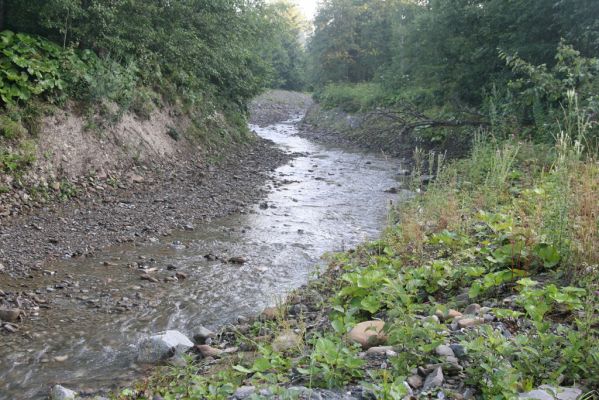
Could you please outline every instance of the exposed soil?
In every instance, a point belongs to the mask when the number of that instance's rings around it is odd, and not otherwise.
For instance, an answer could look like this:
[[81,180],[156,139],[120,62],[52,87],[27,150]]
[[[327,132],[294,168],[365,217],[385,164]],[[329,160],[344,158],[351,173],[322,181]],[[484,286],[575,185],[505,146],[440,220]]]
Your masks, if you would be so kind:
[[[143,164],[121,173],[127,178],[113,183],[108,176],[80,178],[76,181],[77,195],[66,202],[52,202],[40,208],[24,208],[20,215],[0,218],[0,306],[28,308],[36,306],[34,299],[23,300],[22,294],[17,289],[20,281],[24,283],[42,276],[46,265],[55,259],[91,256],[97,250],[122,242],[142,242],[156,236],[168,236],[173,229],[188,229],[209,219],[243,211],[245,207],[255,203],[265,194],[265,183],[272,179],[269,173],[292,157],[277,149],[271,142],[255,137],[248,143],[233,147],[221,153],[218,162],[194,159],[178,164]],[[301,101],[282,108],[265,103],[252,106],[254,121],[281,121],[303,112]]]

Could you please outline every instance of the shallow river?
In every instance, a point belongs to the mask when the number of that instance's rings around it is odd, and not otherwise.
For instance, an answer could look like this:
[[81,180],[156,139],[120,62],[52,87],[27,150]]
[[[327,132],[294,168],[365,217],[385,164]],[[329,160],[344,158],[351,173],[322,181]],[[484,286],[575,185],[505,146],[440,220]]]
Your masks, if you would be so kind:
[[[323,146],[299,137],[293,121],[264,128],[252,127],[260,136],[272,140],[283,149],[300,155],[274,172],[276,178],[267,198],[248,212],[209,222],[166,238],[157,238],[147,244],[112,247],[88,259],[64,260],[48,269],[57,272],[39,283],[38,293],[52,293],[52,304],[25,322],[20,334],[0,336],[0,399],[44,398],[50,386],[57,383],[73,389],[112,387],[136,377],[143,371],[143,366],[135,365],[135,344],[144,336],[167,329],[176,329],[192,336],[199,324],[214,329],[241,316],[254,314],[283,298],[291,290],[304,284],[321,264],[320,258],[324,253],[346,249],[366,239],[376,238],[385,224],[389,204],[400,200],[398,195],[386,193],[387,189],[400,186],[397,161],[380,155]],[[144,269],[161,282],[155,283],[139,279]],[[248,261],[242,265],[223,262],[231,257],[242,257]],[[178,281],[163,281],[182,271],[188,278]],[[217,256],[219,260],[205,258],[209,254]]]

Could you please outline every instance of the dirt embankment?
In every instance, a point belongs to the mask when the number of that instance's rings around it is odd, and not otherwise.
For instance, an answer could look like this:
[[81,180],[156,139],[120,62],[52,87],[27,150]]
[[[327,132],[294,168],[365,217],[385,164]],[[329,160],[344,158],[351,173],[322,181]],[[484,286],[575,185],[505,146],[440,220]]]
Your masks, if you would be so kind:
[[[19,185],[12,185],[16,189],[0,197],[0,275],[10,276],[16,279],[43,273],[44,265],[55,258],[86,256],[101,248],[121,242],[142,241],[153,236],[168,235],[171,230],[200,224],[205,220],[239,211],[252,204],[264,195],[264,183],[270,179],[269,172],[290,158],[269,142],[252,135],[245,143],[232,145],[218,153],[218,161],[209,162],[216,157],[184,137],[174,138],[173,131],[182,132],[190,121],[180,117],[172,110],[163,110],[142,121],[132,115],[125,115],[118,124],[99,133],[84,128],[85,120],[67,111],[46,119],[39,140],[39,158],[26,179],[36,179],[51,193],[63,194],[70,198],[61,202],[56,200],[60,195],[34,197]],[[273,122],[287,119],[304,111],[298,102],[280,109],[269,102],[265,107],[255,103],[252,108],[254,120]],[[0,290],[0,303],[9,301],[8,294]]]
[[330,110],[322,108],[319,104],[313,104],[307,112],[303,122],[302,136],[317,141],[334,144],[355,146],[401,158],[410,163],[413,158],[415,149],[419,148],[427,152],[444,153],[450,158],[462,157],[470,147],[470,136],[457,131],[435,135],[431,133],[424,135],[413,131],[403,132],[399,129],[392,126],[393,122],[388,119],[368,116],[362,113],[351,114],[337,109]]

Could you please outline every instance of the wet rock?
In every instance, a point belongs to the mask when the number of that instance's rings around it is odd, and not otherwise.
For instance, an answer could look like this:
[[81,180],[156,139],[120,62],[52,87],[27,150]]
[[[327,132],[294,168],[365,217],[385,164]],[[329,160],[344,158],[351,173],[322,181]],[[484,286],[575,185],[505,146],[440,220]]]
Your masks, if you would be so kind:
[[237,257],[233,257],[229,258],[229,263],[242,265],[246,263],[247,261],[246,259],[242,257],[236,256]]
[[175,275],[178,280],[183,280],[187,279],[187,274],[186,274],[182,272],[177,272]]
[[205,343],[207,339],[215,337],[215,333],[205,327],[201,326],[197,329],[197,331],[193,337],[194,341],[199,344],[203,344]]
[[421,388],[423,385],[423,378],[416,374],[411,376],[407,379],[408,384],[412,387],[412,388],[417,389]]
[[22,310],[18,308],[0,308],[0,320],[7,322],[16,322],[19,318],[22,312]]
[[56,385],[50,390],[50,394],[49,396],[50,400],[71,400],[76,398],[77,394],[75,391],[66,388],[60,385]]
[[520,394],[519,397],[520,399],[543,400],[575,400],[582,395],[582,390],[576,388],[554,387],[547,385],[543,385],[536,389],[529,392]]
[[455,357],[455,355],[453,351],[450,346],[444,345],[439,345],[435,350],[436,354],[443,357]]
[[357,324],[348,334],[348,338],[353,342],[361,345],[363,349],[367,350],[371,347],[382,345],[386,343],[387,338],[383,333],[383,329],[385,325],[384,321],[374,320],[376,321],[368,321]]
[[141,342],[138,346],[138,361],[142,363],[157,363],[174,356],[182,354],[195,345],[184,335],[178,331],[170,330],[163,333],[155,335],[141,341]]
[[212,254],[208,254],[204,256],[205,259],[209,261],[217,261],[218,259],[218,257]]
[[237,400],[242,400],[246,399],[250,397],[256,392],[256,388],[253,386],[242,386],[237,389],[233,395],[233,398]]
[[463,329],[464,328],[468,328],[473,327],[484,324],[485,320],[482,318],[463,318],[458,321],[458,327]]
[[274,339],[272,346],[273,350],[277,352],[284,352],[294,348],[300,347],[301,343],[301,337],[293,332],[289,331],[285,331]]
[[443,372],[441,367],[437,367],[427,376],[423,386],[423,390],[427,390],[438,387],[441,387],[444,381],[444,377]]
[[223,350],[218,349],[212,347],[208,345],[198,345],[196,347],[202,356],[202,357],[206,358],[211,357],[215,358],[220,356],[223,354]]
[[465,308],[464,313],[466,315],[477,315],[480,313],[481,307],[479,304],[474,303],[469,305]]
[[4,329],[10,333],[16,333],[18,330],[17,326],[14,325],[9,323],[5,323],[3,326]]

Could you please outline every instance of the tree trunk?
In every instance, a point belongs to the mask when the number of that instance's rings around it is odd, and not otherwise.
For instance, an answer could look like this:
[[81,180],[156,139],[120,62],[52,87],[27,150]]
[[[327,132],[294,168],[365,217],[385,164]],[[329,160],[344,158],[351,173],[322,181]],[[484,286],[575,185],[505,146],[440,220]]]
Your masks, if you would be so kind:
[[5,0],[0,0],[0,32],[4,30],[5,28]]

